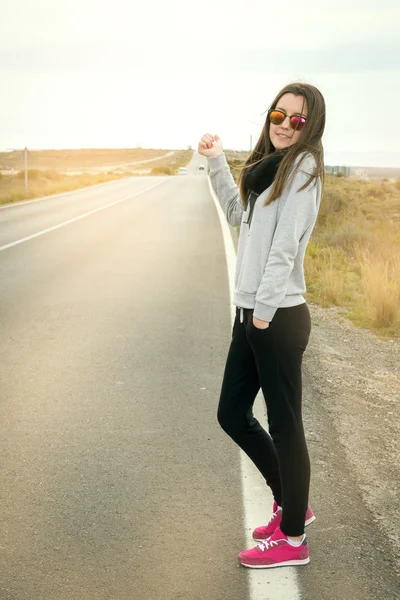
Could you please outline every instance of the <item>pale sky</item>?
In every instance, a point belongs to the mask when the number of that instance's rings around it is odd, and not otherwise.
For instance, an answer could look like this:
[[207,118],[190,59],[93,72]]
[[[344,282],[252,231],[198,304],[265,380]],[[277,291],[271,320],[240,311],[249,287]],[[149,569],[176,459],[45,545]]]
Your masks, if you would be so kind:
[[112,0],[8,0],[2,1],[0,29],[0,148],[32,148],[126,147],[183,148],[191,144],[195,149],[203,132],[219,133],[225,148],[249,149],[251,134],[254,144],[260,134],[266,110],[281,87],[292,81],[304,81],[317,86],[325,97],[327,108],[327,123],[323,140],[327,164],[352,164],[400,167],[400,36],[400,0],[312,0],[276,2],[265,0],[184,0]]

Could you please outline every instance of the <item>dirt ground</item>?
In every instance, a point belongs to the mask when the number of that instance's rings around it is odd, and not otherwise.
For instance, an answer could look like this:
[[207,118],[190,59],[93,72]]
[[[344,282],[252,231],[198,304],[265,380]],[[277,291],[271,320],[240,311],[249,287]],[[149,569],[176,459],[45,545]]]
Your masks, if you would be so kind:
[[313,324],[311,341],[304,357],[305,367],[312,376],[314,389],[318,392],[318,398],[332,419],[332,423],[338,431],[340,443],[344,449],[346,460],[352,471],[360,494],[391,545],[400,574],[400,406],[400,341],[380,339],[368,331],[356,328],[344,315],[340,308],[323,308],[309,303]]

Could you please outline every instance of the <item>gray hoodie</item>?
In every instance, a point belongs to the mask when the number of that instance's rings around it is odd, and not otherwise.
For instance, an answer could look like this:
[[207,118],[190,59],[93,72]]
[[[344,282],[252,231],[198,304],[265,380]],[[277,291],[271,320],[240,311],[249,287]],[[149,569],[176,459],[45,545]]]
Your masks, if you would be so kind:
[[322,189],[321,181],[318,176],[316,185],[312,183],[300,192],[296,191],[304,185],[315,168],[315,159],[308,153],[298,169],[298,163],[305,153],[298,156],[294,165],[293,174],[280,197],[265,207],[264,203],[271,189],[272,185],[259,195],[254,203],[249,201],[245,211],[240,200],[238,188],[234,180],[224,154],[208,159],[210,181],[230,225],[241,226],[238,244],[235,280],[234,304],[239,307],[254,309],[253,315],[262,320],[271,322],[278,308],[295,306],[306,302],[302,294],[306,292],[303,263],[307,245],[316,221],[320,204]]

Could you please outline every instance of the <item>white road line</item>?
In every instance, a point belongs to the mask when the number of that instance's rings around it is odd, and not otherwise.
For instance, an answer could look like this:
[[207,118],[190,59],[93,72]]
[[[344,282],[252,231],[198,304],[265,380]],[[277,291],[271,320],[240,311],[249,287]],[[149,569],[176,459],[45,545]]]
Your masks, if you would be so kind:
[[[240,450],[242,479],[242,486],[246,541],[246,549],[256,546],[251,534],[255,527],[267,523],[271,515],[273,498],[270,491],[261,475],[245,453]],[[295,567],[287,567],[272,569],[246,569],[242,567],[249,579],[251,600],[300,600],[300,594]],[[208,175],[209,188],[218,213],[222,230],[226,255],[231,307],[231,322],[232,328],[235,318],[235,308],[233,304],[235,267],[236,263],[236,253],[229,225],[213,189]],[[261,391],[257,396],[254,408],[254,414],[261,423],[266,421],[265,403]],[[238,547],[237,554],[244,549]],[[234,555],[231,560],[236,560]]]
[[103,206],[78,216],[74,218],[69,220],[26,237],[11,243],[5,245],[0,247],[0,251],[2,251],[30,240],[50,232],[56,230],[69,224],[89,216],[95,213],[130,199],[134,197],[152,189],[164,183],[164,180],[158,183],[145,189]]

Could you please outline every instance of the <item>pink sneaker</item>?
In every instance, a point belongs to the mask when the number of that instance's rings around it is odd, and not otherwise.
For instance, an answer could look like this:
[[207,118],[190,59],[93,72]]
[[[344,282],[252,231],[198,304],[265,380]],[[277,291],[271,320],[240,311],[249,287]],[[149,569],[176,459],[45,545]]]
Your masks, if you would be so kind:
[[306,536],[300,546],[296,547],[289,544],[287,537],[278,527],[268,540],[249,550],[241,552],[238,557],[241,564],[246,567],[253,568],[268,568],[284,566],[289,566],[304,565],[310,563],[309,552],[309,547]]
[[[277,527],[279,527],[282,519],[282,509],[278,509],[278,504],[274,500],[273,507],[273,514],[269,522],[266,526],[261,526],[256,528],[253,532],[252,537],[257,541],[263,541],[269,538],[274,532]],[[306,511],[305,526],[307,526],[313,522],[316,518],[310,506],[308,506]]]

